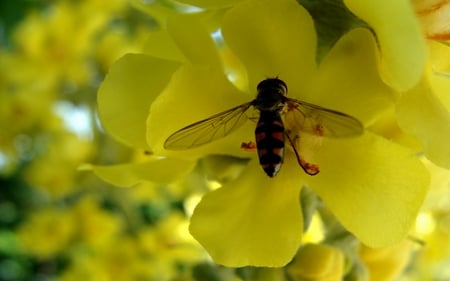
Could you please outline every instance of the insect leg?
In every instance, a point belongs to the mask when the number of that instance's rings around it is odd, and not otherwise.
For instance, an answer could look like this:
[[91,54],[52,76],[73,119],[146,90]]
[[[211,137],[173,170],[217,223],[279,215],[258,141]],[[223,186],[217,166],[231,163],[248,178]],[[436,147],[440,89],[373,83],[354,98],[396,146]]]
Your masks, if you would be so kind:
[[[298,152],[296,146],[296,144],[287,131],[285,134],[290,143],[292,148],[293,148],[295,154],[298,162],[299,164],[305,172],[306,173],[312,176],[318,174],[320,170],[318,165],[309,163],[302,159]],[[299,136],[295,136],[296,141],[298,137]]]

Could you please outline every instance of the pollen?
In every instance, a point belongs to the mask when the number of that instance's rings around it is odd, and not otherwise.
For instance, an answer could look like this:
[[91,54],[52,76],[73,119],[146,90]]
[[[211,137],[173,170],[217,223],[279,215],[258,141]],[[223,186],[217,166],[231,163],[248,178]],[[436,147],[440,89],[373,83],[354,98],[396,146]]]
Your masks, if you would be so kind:
[[321,124],[316,124],[315,129],[314,127],[314,131],[315,135],[320,136],[324,136],[325,129],[323,125]]
[[250,142],[242,142],[241,145],[241,149],[243,149],[245,151],[252,151],[256,150],[256,143],[252,141],[248,141]]

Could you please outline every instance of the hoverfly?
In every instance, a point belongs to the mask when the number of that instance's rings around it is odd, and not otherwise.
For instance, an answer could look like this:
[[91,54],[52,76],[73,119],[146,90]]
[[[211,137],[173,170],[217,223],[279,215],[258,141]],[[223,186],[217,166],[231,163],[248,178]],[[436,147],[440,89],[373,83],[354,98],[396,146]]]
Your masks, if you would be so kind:
[[[164,144],[165,149],[177,150],[194,148],[212,142],[228,135],[242,125],[250,118],[245,114],[251,106],[260,112],[255,131],[255,138],[260,164],[267,175],[273,178],[279,171],[284,159],[285,140],[287,139],[293,149],[299,164],[308,175],[316,175],[319,171],[318,165],[308,163],[301,158],[298,152],[296,142],[299,137],[299,131],[315,135],[327,137],[342,137],[355,136],[362,133],[363,127],[361,123],[353,117],[343,113],[298,100],[287,97],[287,85],[281,80],[277,78],[269,78],[260,82],[257,87],[257,95],[255,99],[187,126],[177,131],[168,137]],[[283,120],[288,114],[293,114],[292,119],[296,123],[292,127],[296,130],[286,129]],[[245,149],[256,147],[253,143],[242,143],[241,147]]]

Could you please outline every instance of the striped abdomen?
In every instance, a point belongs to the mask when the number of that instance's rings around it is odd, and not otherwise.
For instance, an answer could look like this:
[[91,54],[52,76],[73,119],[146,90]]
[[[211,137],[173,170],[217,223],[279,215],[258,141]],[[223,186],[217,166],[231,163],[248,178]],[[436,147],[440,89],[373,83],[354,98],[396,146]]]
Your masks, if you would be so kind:
[[284,126],[282,122],[281,117],[278,111],[261,111],[260,117],[255,130],[255,136],[259,158],[261,166],[269,177],[274,177],[280,169],[283,162],[284,156],[285,139],[284,130]]

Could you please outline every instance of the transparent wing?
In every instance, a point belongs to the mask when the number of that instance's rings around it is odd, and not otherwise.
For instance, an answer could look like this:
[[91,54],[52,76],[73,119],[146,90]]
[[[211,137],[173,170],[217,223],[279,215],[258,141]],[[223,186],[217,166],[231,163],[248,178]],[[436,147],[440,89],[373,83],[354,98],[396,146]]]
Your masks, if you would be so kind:
[[200,146],[224,137],[244,124],[249,119],[245,113],[253,103],[249,102],[217,114],[210,117],[187,126],[177,131],[168,137],[164,144],[164,148],[171,150],[179,150],[192,148]]
[[300,131],[318,136],[331,137],[347,137],[356,136],[362,134],[364,129],[362,123],[358,120],[351,116],[341,112],[325,108],[305,102],[293,99],[288,99],[286,112],[285,112],[284,116],[286,128],[293,133]]

